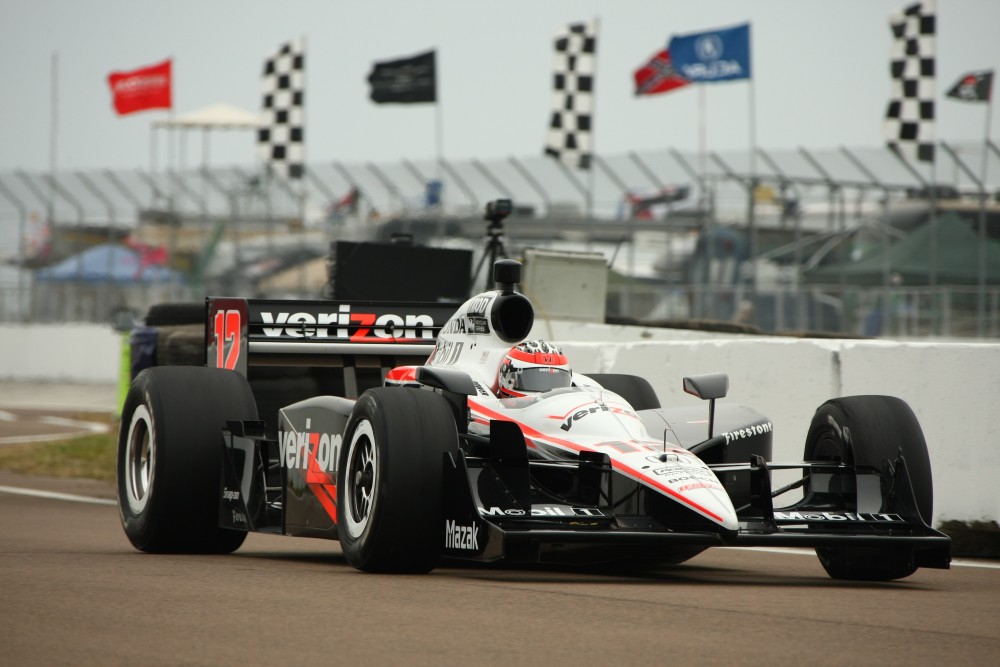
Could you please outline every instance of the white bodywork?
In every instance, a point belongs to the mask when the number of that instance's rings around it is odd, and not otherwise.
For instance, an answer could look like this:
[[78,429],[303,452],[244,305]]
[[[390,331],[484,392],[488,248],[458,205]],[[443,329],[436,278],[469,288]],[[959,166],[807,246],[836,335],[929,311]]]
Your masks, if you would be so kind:
[[450,368],[468,374],[476,385],[477,395],[468,397],[471,415],[470,432],[487,433],[490,420],[510,421],[519,424],[532,458],[574,459],[580,451],[593,451],[606,454],[617,472],[655,490],[728,530],[738,530],[736,512],[728,495],[713,471],[695,455],[664,439],[652,437],[632,408],[622,397],[601,387],[586,376],[575,373],[573,387],[555,390],[522,398],[497,398],[498,372],[503,358],[512,345],[496,335],[490,320],[490,313],[499,292],[478,294],[461,306],[439,334],[435,348],[426,365]]

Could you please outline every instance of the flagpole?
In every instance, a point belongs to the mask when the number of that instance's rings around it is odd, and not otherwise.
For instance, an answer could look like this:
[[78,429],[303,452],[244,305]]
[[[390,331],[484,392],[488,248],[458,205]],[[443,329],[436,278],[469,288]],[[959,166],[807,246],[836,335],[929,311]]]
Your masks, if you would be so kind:
[[[986,185],[988,158],[988,145],[990,134],[992,111],[992,90],[989,90],[987,99],[980,184],[978,271],[978,303],[977,334],[981,339],[985,334],[986,268],[986,249],[987,245],[986,226],[986,200],[987,196]],[[992,89],[992,79],[990,85]]]
[[757,183],[756,164],[756,136],[755,85],[752,70],[753,59],[752,54],[752,39],[749,35],[749,26],[748,33],[749,42],[748,46],[750,69],[748,96],[749,135],[750,151],[749,161],[750,177],[750,198],[748,210],[748,221],[750,237],[751,279],[750,289],[751,309],[755,306],[757,273],[757,251],[758,247],[757,232],[755,220],[755,200]]
[[[599,37],[600,27],[600,20],[598,15],[594,20],[594,33],[595,47],[592,80],[593,84],[592,88],[590,113],[592,121],[592,126],[590,130],[590,143],[591,162],[588,166],[588,180],[587,213],[589,219],[593,219],[594,214],[593,209],[593,198],[595,178],[594,162],[597,154],[596,149],[596,133],[593,124],[593,120],[596,119],[596,87],[598,60],[597,53],[597,41]],[[634,244],[635,241],[634,237],[630,240]]]
[[702,179],[705,179],[706,167],[707,134],[706,115],[706,105],[705,84],[701,82],[698,86],[699,127],[699,169]]
[[[440,183],[443,177],[442,167],[443,155],[443,115],[442,104],[438,82],[440,78],[438,52],[438,46],[434,50],[435,56],[434,75],[435,97],[435,120],[437,167],[437,178]],[[443,199],[443,187],[440,199]]]
[[57,162],[58,109],[57,107],[58,77],[58,52],[53,51],[51,58],[51,106],[50,143],[49,166],[50,173],[54,175]]
[[[699,151],[700,171],[702,188],[707,182],[707,101],[706,86],[704,82],[697,83],[698,91],[700,123]],[[709,289],[719,286],[714,285],[714,272],[716,241],[716,230],[713,206],[708,219],[704,223],[700,232],[706,240],[706,263],[707,267],[706,280]],[[706,298],[704,294],[696,301],[697,307],[696,317],[704,317]],[[716,298],[719,293],[717,289],[712,300],[712,313],[717,312]],[[706,197],[706,193],[702,192],[702,197]]]

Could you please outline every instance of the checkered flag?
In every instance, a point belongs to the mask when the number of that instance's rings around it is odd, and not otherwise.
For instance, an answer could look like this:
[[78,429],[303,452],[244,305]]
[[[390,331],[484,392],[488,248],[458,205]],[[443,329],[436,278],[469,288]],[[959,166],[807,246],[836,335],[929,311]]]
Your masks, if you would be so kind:
[[890,26],[894,37],[891,54],[890,69],[892,81],[891,94],[884,125],[888,147],[902,156],[930,162],[934,161],[935,142],[934,131],[935,103],[935,47],[936,19],[933,0],[921,0],[890,16]]
[[258,150],[271,172],[285,178],[294,179],[303,178],[305,152],[304,143],[304,108],[305,58],[304,39],[299,38],[286,43],[264,62],[262,81],[263,90],[261,124],[258,133]]
[[594,77],[596,64],[596,51],[597,29],[596,22],[570,24],[555,36],[553,109],[544,152],[560,160],[567,165],[581,169],[589,169],[592,155],[592,133]]

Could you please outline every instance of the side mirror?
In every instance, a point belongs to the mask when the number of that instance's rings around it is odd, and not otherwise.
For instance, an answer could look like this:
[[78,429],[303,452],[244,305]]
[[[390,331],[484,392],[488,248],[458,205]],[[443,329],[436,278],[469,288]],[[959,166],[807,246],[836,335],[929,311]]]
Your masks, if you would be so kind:
[[728,375],[724,373],[713,373],[702,375],[683,377],[683,389],[685,392],[706,400],[721,398],[725,397],[728,393],[729,381]]
[[714,432],[715,399],[726,397],[728,391],[729,383],[728,375],[724,373],[711,373],[711,374],[683,377],[683,390],[687,393],[709,401],[708,437],[712,439]]

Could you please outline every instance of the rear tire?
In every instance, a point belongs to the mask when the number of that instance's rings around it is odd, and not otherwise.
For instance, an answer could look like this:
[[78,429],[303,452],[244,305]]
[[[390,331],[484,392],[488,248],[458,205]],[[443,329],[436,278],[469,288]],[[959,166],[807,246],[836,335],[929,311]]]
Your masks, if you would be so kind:
[[656,409],[661,407],[658,397],[649,382],[643,377],[625,374],[587,374],[586,376],[599,384],[604,388],[617,394],[624,398],[634,410]]
[[377,388],[365,392],[357,401],[348,423],[338,465],[337,506],[338,533],[342,550],[349,564],[363,571],[423,573],[432,570],[439,561],[444,542],[442,502],[444,453],[456,454],[458,449],[457,431],[452,411],[446,399],[430,391],[405,388]]
[[218,524],[223,432],[226,420],[257,420],[257,412],[252,393],[244,377],[232,371],[195,367],[153,367],[139,373],[130,387],[124,405],[118,443],[117,464],[118,501],[122,525],[129,540],[138,550],[156,553],[229,553],[240,547],[246,536],[245,532],[220,528]]
[[178,325],[205,324],[206,318],[206,307],[204,302],[177,302],[173,303],[162,303],[151,305],[144,319],[146,326],[151,327]]
[[[805,461],[829,461],[854,465],[866,465],[884,469],[886,461],[894,461],[901,453],[905,460],[918,510],[925,523],[931,522],[933,506],[933,489],[929,457],[922,430],[910,407],[902,400],[894,397],[871,395],[832,399],[820,406],[813,418],[807,437],[804,455]],[[908,577],[917,569],[912,548],[841,548],[825,547],[816,549],[817,556],[827,573],[834,579],[885,581]],[[807,493],[812,491],[807,484]]]

